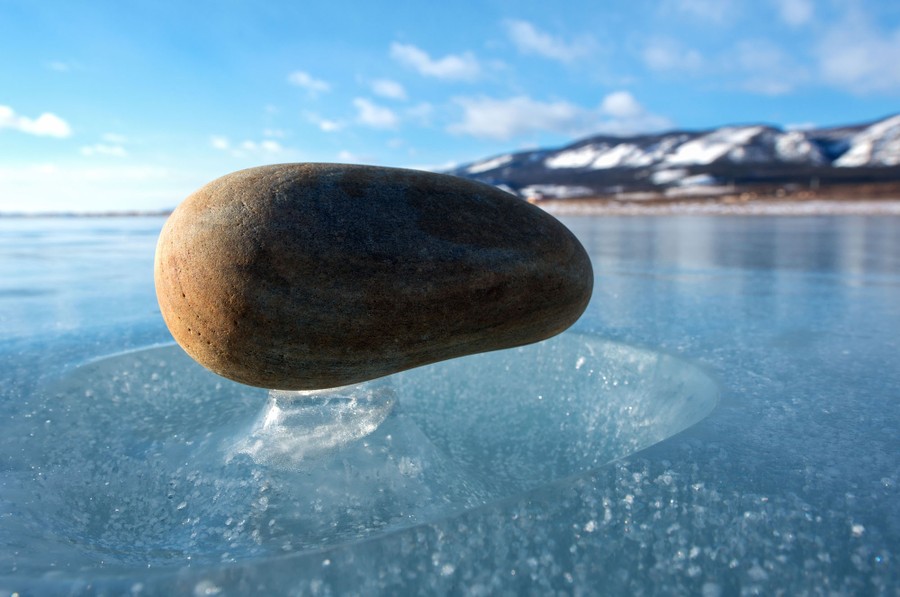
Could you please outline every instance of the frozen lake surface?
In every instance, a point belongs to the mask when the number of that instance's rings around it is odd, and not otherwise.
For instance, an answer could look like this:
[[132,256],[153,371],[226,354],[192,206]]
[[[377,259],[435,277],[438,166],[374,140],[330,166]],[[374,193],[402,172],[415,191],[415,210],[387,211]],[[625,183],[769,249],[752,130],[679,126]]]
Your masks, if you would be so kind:
[[200,371],[173,346],[157,309],[152,279],[153,250],[162,218],[0,219],[0,591],[29,593],[244,594],[270,591],[306,593],[637,594],[896,594],[900,577],[900,217],[584,217],[565,220],[591,254],[597,279],[592,305],[575,328],[547,345],[463,359],[397,377],[398,410],[377,432],[307,467],[265,466],[239,450],[226,462],[228,438],[240,438],[265,400],[265,392],[245,389]]

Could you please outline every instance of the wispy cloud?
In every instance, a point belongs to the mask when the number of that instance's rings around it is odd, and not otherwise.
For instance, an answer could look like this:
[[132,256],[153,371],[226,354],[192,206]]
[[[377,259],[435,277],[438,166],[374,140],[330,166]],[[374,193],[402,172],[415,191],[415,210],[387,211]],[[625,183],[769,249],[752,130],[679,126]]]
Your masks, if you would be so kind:
[[434,106],[428,102],[421,102],[413,106],[412,106],[405,111],[405,116],[411,120],[423,126],[430,125],[435,111]]
[[317,124],[322,132],[336,132],[342,129],[345,125],[341,122],[336,120],[326,119],[320,119]]
[[0,129],[6,128],[37,136],[45,136],[59,138],[66,138],[72,135],[72,129],[67,122],[55,114],[46,112],[33,119],[28,117],[18,115],[10,106],[0,105]]
[[402,64],[412,68],[423,75],[445,80],[451,80],[472,81],[478,78],[481,73],[481,67],[474,55],[469,52],[461,54],[451,54],[438,59],[432,59],[428,53],[413,45],[394,42],[389,49],[391,57]]
[[128,153],[124,146],[101,143],[80,147],[80,152],[82,155],[90,157],[95,156],[126,157]]
[[792,91],[799,85],[806,83],[809,77],[808,71],[796,61],[776,43],[762,39],[744,40],[737,43],[729,63],[742,70],[744,79],[740,86],[747,91],[758,94],[774,96],[787,94]]
[[641,106],[629,92],[617,91],[606,96],[598,107],[593,109],[585,108],[566,101],[541,102],[526,96],[499,99],[482,96],[456,98],[455,102],[463,109],[462,119],[446,128],[449,133],[503,141],[527,134],[545,132],[576,136],[597,132],[622,133],[658,130],[672,125],[668,119],[650,113]]
[[269,139],[261,141],[245,140],[239,146],[241,150],[251,153],[267,153],[272,154],[281,153],[284,149],[282,145],[279,142]]
[[806,24],[810,22],[814,15],[814,5],[812,0],[773,0],[774,6],[783,22],[793,27],[798,27]]
[[318,127],[321,131],[330,133],[339,131],[343,129],[345,125],[345,123],[341,121],[322,117],[317,113],[308,111],[304,113],[306,120]]
[[307,72],[298,70],[293,72],[288,75],[288,82],[293,85],[304,89],[313,95],[330,91],[331,85],[326,81],[314,78]]
[[815,49],[819,72],[826,83],[857,94],[875,92],[900,92],[900,28],[889,31],[880,30],[868,16],[855,7],[851,7],[845,16],[826,31]]
[[577,106],[566,101],[546,102],[537,101],[525,96],[518,96],[502,99],[480,96],[456,98],[455,102],[463,109],[462,119],[446,128],[450,133],[488,139],[507,140],[522,134],[540,131],[549,131],[561,133],[569,133],[583,126],[584,111]]
[[210,137],[210,146],[217,150],[227,152],[235,157],[242,157],[264,155],[273,155],[282,153],[286,150],[280,143],[272,139],[265,139],[261,141],[251,140],[247,140],[236,142],[232,142],[228,137],[220,135],[214,135]]
[[734,21],[739,9],[737,0],[665,0],[661,5],[663,12],[680,14],[696,21],[721,25]]
[[231,149],[231,143],[228,138],[224,136],[215,135],[210,137],[210,145],[215,149],[225,151]]
[[732,43],[708,58],[675,38],[661,37],[648,40],[641,51],[641,59],[650,70],[660,73],[680,76],[689,75],[694,78],[704,77],[712,87],[728,89],[739,89],[758,95],[778,96],[787,94],[810,81],[810,69],[777,42],[765,38],[743,39]]
[[106,133],[101,136],[101,142],[96,143],[89,145],[83,146],[78,150],[83,156],[90,157],[100,156],[122,158],[128,156],[128,152],[125,146],[128,140],[125,136],[117,133]]
[[398,116],[390,109],[386,107],[378,105],[365,98],[354,98],[353,103],[357,110],[357,121],[361,124],[374,128],[383,129],[388,129],[395,128],[399,122]]
[[508,35],[520,52],[524,54],[536,55],[566,63],[571,62],[590,53],[595,44],[592,39],[584,37],[573,41],[567,42],[538,29],[528,21],[511,19],[504,22],[504,26]]
[[101,136],[101,138],[104,142],[113,144],[122,145],[128,143],[128,138],[124,135],[117,133],[106,133]]
[[55,72],[64,73],[75,69],[75,65],[72,63],[59,60],[53,60],[45,63],[44,66],[48,69]]
[[703,67],[705,63],[703,56],[699,51],[686,47],[678,40],[666,37],[652,39],[646,43],[641,53],[641,57],[646,65],[652,70],[660,72],[687,72],[692,73],[699,72]]
[[805,131],[815,129],[818,125],[814,122],[807,121],[807,122],[788,123],[783,126],[784,130],[789,131]]
[[338,152],[337,157],[338,161],[345,163],[357,164],[370,163],[374,160],[371,159],[351,151],[345,149]]
[[388,79],[378,79],[372,82],[371,87],[373,93],[384,98],[398,100],[402,101],[407,99],[407,94],[403,85],[395,81]]

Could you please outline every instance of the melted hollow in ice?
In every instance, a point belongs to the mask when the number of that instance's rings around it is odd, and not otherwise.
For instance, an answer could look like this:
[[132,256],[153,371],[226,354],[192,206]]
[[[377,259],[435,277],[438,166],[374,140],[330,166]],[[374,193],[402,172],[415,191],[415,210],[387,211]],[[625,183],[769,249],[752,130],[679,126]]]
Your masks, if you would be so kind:
[[[139,569],[220,563],[294,553],[302,557],[325,547],[350,543],[396,529],[432,522],[575,475],[583,474],[679,432],[706,416],[716,404],[716,386],[700,369],[673,357],[571,332],[536,345],[448,361],[361,385],[355,403],[339,395],[315,395],[331,419],[353,423],[342,430],[318,419],[288,421],[259,390],[228,382],[201,368],[174,345],[111,356],[70,370],[43,390],[46,400],[14,429],[31,448],[27,463],[18,451],[0,455],[8,465],[5,497],[16,504],[17,516],[0,534],[0,549],[15,547],[19,573],[40,573],[50,561],[61,575],[99,566],[110,574],[136,574]],[[367,390],[380,395],[380,401],[365,405]],[[1,445],[15,446],[16,437]]]

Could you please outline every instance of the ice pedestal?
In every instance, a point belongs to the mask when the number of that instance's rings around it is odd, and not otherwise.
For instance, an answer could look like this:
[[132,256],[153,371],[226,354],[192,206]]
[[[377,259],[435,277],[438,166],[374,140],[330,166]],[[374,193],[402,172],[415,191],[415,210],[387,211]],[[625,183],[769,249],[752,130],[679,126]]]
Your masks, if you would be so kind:
[[228,460],[240,454],[248,454],[256,463],[287,468],[299,467],[330,451],[343,447],[372,433],[386,418],[394,408],[396,397],[389,377],[370,382],[336,388],[311,391],[270,390],[267,405],[246,436],[240,436],[229,452]]
[[328,548],[377,538],[390,531],[435,521],[575,475],[583,474],[681,431],[707,415],[715,405],[716,385],[698,368],[676,358],[582,334],[568,333],[537,345],[452,360],[345,389],[306,396],[310,410],[293,410],[286,397],[227,382],[205,371],[173,345],[106,357],[70,370],[44,388],[40,404],[23,405],[17,422],[0,442],[0,453],[9,470],[0,497],[17,515],[0,519],[0,565],[30,579],[51,572],[62,580],[106,575],[138,579],[187,566],[217,567],[240,561],[304,558]]

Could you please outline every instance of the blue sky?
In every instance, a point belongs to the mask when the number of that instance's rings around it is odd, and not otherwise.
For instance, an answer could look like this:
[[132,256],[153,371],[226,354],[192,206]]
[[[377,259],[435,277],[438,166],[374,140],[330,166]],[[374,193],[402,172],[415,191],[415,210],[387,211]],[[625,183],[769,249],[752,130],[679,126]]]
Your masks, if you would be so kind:
[[230,171],[259,164],[296,161],[339,161],[437,169],[514,150],[563,144],[590,133],[630,133],[675,128],[706,128],[732,123],[764,122],[787,126],[828,125],[867,121],[900,111],[900,4],[894,0],[660,0],[537,2],[341,2],[131,1],[55,2],[0,0],[0,211],[157,209],[171,207],[200,185]]

